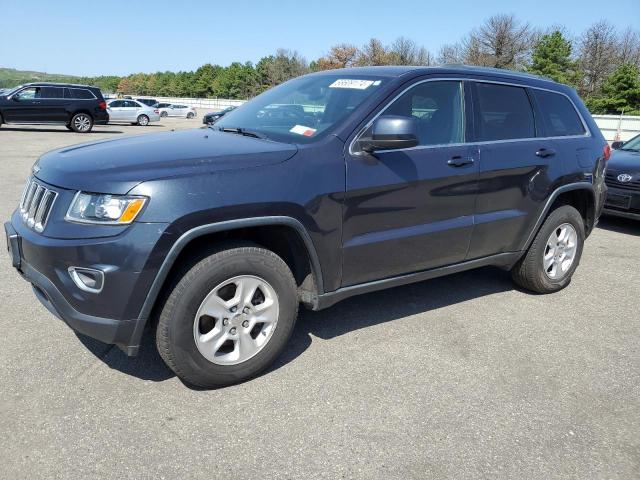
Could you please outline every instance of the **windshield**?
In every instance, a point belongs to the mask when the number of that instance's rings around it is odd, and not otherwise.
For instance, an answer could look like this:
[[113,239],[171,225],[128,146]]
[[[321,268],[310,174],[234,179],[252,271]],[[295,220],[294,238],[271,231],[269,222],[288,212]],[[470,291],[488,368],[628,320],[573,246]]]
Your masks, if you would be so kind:
[[239,129],[245,132],[252,132],[272,140],[290,143],[309,143],[318,139],[347,117],[368,97],[379,90],[385,79],[378,77],[364,75],[360,76],[333,74],[302,76],[268,91],[228,113],[211,128],[230,131]]
[[4,96],[8,96],[15,92],[23,87],[23,85],[18,85],[18,86],[11,88],[4,89],[1,93]]
[[623,144],[621,150],[625,150],[640,151],[640,135],[638,135],[627,142]]

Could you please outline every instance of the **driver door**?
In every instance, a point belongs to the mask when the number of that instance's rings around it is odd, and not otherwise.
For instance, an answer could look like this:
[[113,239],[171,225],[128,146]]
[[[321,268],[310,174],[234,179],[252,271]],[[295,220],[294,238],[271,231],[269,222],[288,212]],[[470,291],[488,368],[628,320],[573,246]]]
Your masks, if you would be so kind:
[[462,81],[421,81],[411,87],[385,107],[378,115],[414,116],[418,122],[419,146],[410,148],[379,151],[369,154],[359,150],[355,141],[346,157],[346,197],[344,207],[343,240],[343,287],[461,262],[466,258],[471,238],[478,173],[478,148],[464,144],[468,121],[465,115],[465,89]]

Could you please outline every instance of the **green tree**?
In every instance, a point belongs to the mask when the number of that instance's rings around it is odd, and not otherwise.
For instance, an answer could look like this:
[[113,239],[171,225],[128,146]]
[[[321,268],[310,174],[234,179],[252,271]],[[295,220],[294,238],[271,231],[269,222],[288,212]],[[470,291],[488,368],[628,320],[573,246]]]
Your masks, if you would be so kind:
[[609,76],[603,82],[600,96],[587,99],[587,105],[593,113],[612,114],[617,114],[624,113],[630,115],[636,115],[640,114],[640,70],[637,66],[628,63],[620,66]]
[[572,45],[570,41],[564,37],[560,31],[557,30],[549,34],[543,35],[537,42],[534,47],[531,64],[527,70],[532,73],[548,77],[559,82],[575,86],[579,84],[581,77],[578,67],[578,62],[572,58]]

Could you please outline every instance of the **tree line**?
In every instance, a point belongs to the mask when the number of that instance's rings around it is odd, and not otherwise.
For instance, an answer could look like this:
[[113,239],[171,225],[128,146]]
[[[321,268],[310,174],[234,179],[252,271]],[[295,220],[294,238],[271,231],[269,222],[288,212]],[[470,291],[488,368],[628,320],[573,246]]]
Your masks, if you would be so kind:
[[256,62],[235,62],[226,67],[208,63],[194,71],[138,73],[122,77],[114,76],[89,77],[74,79],[99,86],[104,92],[154,96],[247,99],[287,80],[309,72],[356,66],[389,65],[421,65],[466,64],[515,70],[546,76],[576,88],[593,113],[611,113],[640,114],[640,32],[631,28],[620,30],[606,20],[598,21],[578,35],[572,35],[564,27],[537,28],[510,15],[499,14],[488,18],[478,27],[465,35],[456,43],[443,45],[435,55],[425,47],[403,36],[388,45],[373,37],[362,47],[343,42],[330,47],[326,54],[309,62],[296,51],[282,49]]

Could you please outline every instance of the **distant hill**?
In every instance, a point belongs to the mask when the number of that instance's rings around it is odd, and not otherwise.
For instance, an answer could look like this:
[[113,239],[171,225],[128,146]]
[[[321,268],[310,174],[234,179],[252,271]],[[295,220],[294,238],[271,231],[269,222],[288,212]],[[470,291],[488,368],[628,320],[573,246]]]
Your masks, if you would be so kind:
[[81,81],[82,77],[60,74],[52,74],[43,72],[18,70],[9,68],[0,68],[0,88],[4,88],[11,87],[25,83],[32,82],[43,81],[77,83]]
[[123,77],[113,76],[85,77],[61,74],[53,74],[35,71],[27,71],[0,67],[0,88],[10,88],[22,84],[32,82],[41,82],[45,81],[52,82],[86,84],[98,87],[105,93],[114,93]]

